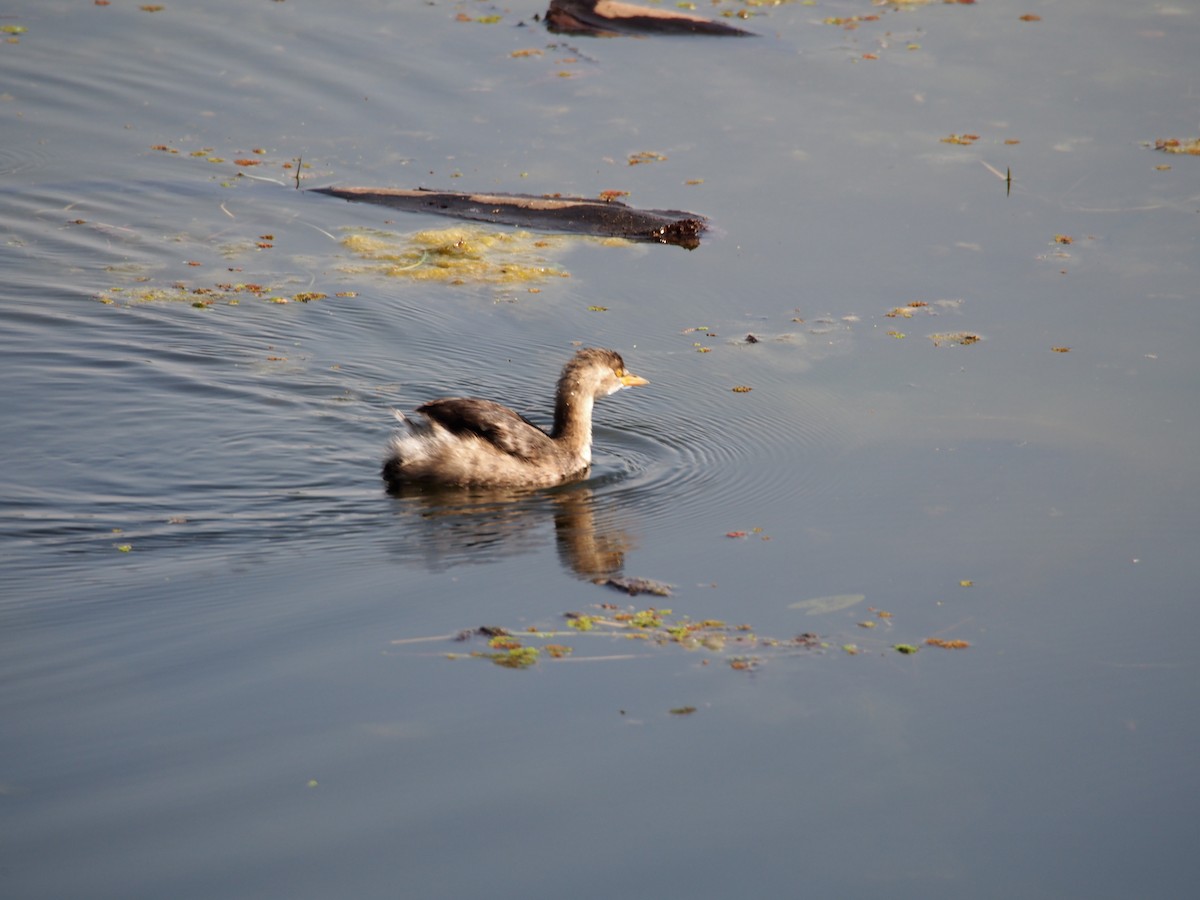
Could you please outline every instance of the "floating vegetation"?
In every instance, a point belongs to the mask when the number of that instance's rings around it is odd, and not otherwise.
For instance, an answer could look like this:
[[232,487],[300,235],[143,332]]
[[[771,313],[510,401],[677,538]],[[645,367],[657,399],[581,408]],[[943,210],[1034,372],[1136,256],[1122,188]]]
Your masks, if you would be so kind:
[[837,26],[850,31],[857,29],[862,22],[873,22],[881,20],[879,15],[856,15],[847,17],[827,17],[822,20],[822,24]]
[[[236,167],[232,177],[219,182],[222,188],[231,188],[240,183],[259,182],[264,181],[280,185],[293,182],[299,187],[302,170],[309,170],[312,166],[299,159],[285,160],[274,160],[267,158],[269,151],[264,147],[236,148],[227,151],[233,158],[222,155],[213,147],[205,146],[183,151],[187,157],[215,165],[230,163]],[[246,170],[264,167],[276,167],[288,174],[287,181],[261,174],[251,174]],[[149,149],[174,155],[182,154],[180,148],[167,144],[152,144]],[[233,213],[222,207],[227,216],[234,217]]]
[[751,535],[758,537],[762,540],[766,541],[770,540],[770,536],[765,534],[763,528],[755,526],[748,531],[742,530],[736,530],[728,532],[724,535],[728,538],[746,538]]
[[[827,645],[818,635],[807,633],[788,639],[759,638],[745,625],[730,626],[723,621],[713,619],[693,620],[686,616],[675,616],[671,609],[645,608],[617,608],[610,604],[597,604],[595,613],[566,612],[564,619],[568,629],[543,630],[530,628],[520,634],[492,626],[464,631],[452,636],[395,640],[392,645],[406,645],[434,640],[452,639],[460,642],[481,637],[487,639],[487,648],[466,653],[449,653],[449,658],[482,658],[506,668],[526,668],[543,659],[565,661],[626,659],[645,654],[646,648],[671,646],[725,656],[734,670],[745,671],[758,665],[764,652],[778,653],[789,650],[824,650]],[[583,655],[575,646],[561,642],[564,638],[638,642],[638,651],[632,652]]]
[[[924,309],[928,312],[936,314],[928,301],[918,300],[911,301],[905,305],[896,307],[885,313],[885,317],[894,318],[911,318],[915,315],[914,310]],[[939,300],[939,305],[943,302]]]
[[[441,654],[450,659],[476,658],[486,660],[504,668],[525,669],[542,662],[617,661],[644,657],[660,649],[679,649],[699,654],[701,666],[721,661],[734,671],[750,672],[781,656],[822,653],[835,645],[851,656],[865,655],[866,649],[855,642],[834,642],[811,631],[784,638],[758,636],[748,624],[732,625],[720,619],[694,619],[665,608],[618,607],[609,603],[599,603],[589,611],[563,613],[563,626],[543,628],[534,625],[520,631],[487,625],[449,635],[392,640],[392,645],[409,647],[424,643],[484,641],[487,646],[474,650]],[[890,612],[869,608],[877,620],[858,624],[864,627],[884,625],[882,639],[874,643],[874,649],[883,654],[893,650],[911,656],[921,648],[915,643],[894,643],[885,638],[892,628]],[[792,608],[808,609],[810,613],[841,610],[864,600],[863,595],[837,595],[793,603]],[[926,637],[924,644],[947,649],[965,649],[971,645],[965,641]],[[580,641],[588,643],[591,653],[581,648]],[[613,645],[628,642],[623,649],[615,649]]]
[[[220,305],[238,305],[244,296],[275,304],[306,303],[326,299],[329,295],[323,292],[308,291],[291,294],[281,291],[277,288],[255,283],[217,283],[210,286],[192,286],[180,281],[165,287],[112,288],[96,295],[97,301],[109,305],[128,305],[146,303],[186,303],[195,308],[205,309]],[[353,291],[341,291],[334,295],[339,298],[351,298],[358,295]]]
[[651,151],[642,151],[631,154],[628,158],[628,165],[633,166],[653,162],[665,161],[668,158],[663,154]]
[[497,14],[488,14],[474,17],[462,12],[458,12],[455,17],[455,21],[463,23],[496,24],[502,20],[502,16]]
[[940,139],[941,142],[956,145],[968,146],[972,145],[979,140],[980,136],[975,134],[953,134]]
[[959,345],[964,346],[976,343],[982,340],[981,336],[975,333],[969,332],[944,332],[929,334],[929,339],[933,342],[935,346],[954,346]]
[[595,619],[590,616],[566,613],[567,625],[575,630],[583,632],[591,631],[595,626]]
[[536,648],[519,646],[496,653],[485,653],[480,655],[489,659],[497,665],[508,668],[521,669],[533,666],[538,660],[541,652]]
[[1174,154],[1200,155],[1200,138],[1182,140],[1176,139],[1161,139],[1155,141],[1154,148],[1159,151]]
[[519,231],[496,231],[474,226],[456,226],[443,229],[432,229],[405,235],[375,230],[354,230],[342,239],[343,246],[362,262],[344,266],[343,270],[380,274],[390,277],[461,284],[469,282],[504,284],[528,283],[570,277],[569,273],[551,265],[545,252],[564,247],[564,238]]

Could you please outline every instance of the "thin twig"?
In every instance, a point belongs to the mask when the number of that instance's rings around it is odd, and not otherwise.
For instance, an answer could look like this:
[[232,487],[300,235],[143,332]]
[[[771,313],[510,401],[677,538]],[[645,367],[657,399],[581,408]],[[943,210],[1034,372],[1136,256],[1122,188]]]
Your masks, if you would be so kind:
[[1006,176],[993,166],[983,160],[980,160],[981,164],[985,166],[989,171],[999,179],[1003,180]]
[[310,223],[300,220],[300,223],[312,228],[316,230],[331,240],[338,240],[335,236],[328,232]]
[[285,186],[285,182],[266,176],[255,175],[245,172],[238,173],[241,177],[267,182],[281,186]]

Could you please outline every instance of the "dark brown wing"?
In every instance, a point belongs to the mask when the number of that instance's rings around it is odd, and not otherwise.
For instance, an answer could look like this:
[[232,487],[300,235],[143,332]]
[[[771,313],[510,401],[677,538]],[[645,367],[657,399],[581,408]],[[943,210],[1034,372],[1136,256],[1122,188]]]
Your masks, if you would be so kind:
[[428,402],[415,410],[455,434],[476,436],[490,443],[503,452],[526,459],[535,459],[554,451],[555,445],[549,436],[540,428],[511,409],[495,402],[472,398],[446,398]]

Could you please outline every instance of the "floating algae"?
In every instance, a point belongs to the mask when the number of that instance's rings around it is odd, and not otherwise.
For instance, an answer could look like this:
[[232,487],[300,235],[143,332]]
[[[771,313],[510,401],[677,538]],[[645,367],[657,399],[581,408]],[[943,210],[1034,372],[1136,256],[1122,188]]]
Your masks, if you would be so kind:
[[432,229],[405,235],[375,230],[354,230],[342,239],[342,245],[364,263],[344,267],[353,272],[372,272],[390,277],[455,283],[480,282],[508,284],[539,282],[552,278],[569,277],[569,273],[550,264],[546,252],[564,247],[564,239],[522,231],[492,231],[479,227],[460,226],[441,229]]

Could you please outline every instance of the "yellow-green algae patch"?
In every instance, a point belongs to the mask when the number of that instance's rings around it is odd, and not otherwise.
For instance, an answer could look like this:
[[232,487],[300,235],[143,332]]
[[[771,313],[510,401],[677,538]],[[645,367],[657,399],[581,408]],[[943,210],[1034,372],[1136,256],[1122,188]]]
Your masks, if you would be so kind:
[[343,246],[362,262],[342,267],[349,272],[370,272],[391,277],[455,283],[478,282],[505,284],[541,282],[553,278],[570,277],[569,273],[551,263],[548,254],[562,249],[566,243],[563,237],[533,234],[525,231],[494,231],[479,227],[458,226],[441,229],[430,229],[406,235],[376,230],[353,230],[342,239]]
[[[848,656],[864,656],[892,652],[912,656],[924,646],[952,649],[970,649],[971,641],[940,636],[970,620],[948,625],[922,641],[898,642],[891,636],[896,620],[890,612],[868,606],[872,619],[855,623],[860,628],[878,628],[882,635],[866,639],[857,631],[853,641],[845,630],[838,640],[806,631],[786,637],[769,637],[757,634],[749,624],[731,624],[715,618],[694,619],[665,608],[618,607],[610,603],[596,603],[586,612],[564,612],[565,627],[530,624],[517,631],[494,625],[479,626],[444,635],[407,637],[390,641],[393,646],[407,646],[452,640],[458,644],[485,637],[488,649],[440,654],[452,659],[481,658],[507,668],[528,668],[541,663],[626,660],[644,658],[660,648],[680,648],[698,654],[698,665],[723,664],[733,671],[752,673],[776,658],[824,653],[837,646]],[[864,594],[845,594],[810,599],[791,604],[790,608],[824,613],[847,609],[865,600]],[[617,647],[613,643],[636,641],[638,646]]]
[[[110,305],[128,305],[146,303],[187,303],[194,307],[205,309],[218,305],[239,305],[241,296],[247,296],[275,304],[306,303],[326,299],[329,295],[323,292],[311,291],[288,293],[278,288],[254,283],[219,283],[208,286],[190,286],[183,282],[176,282],[168,286],[124,287],[113,287],[94,296],[102,303]],[[342,291],[335,294],[339,299],[357,296],[355,291]]]

